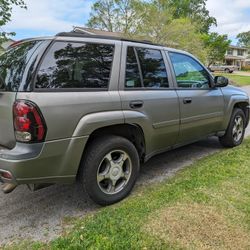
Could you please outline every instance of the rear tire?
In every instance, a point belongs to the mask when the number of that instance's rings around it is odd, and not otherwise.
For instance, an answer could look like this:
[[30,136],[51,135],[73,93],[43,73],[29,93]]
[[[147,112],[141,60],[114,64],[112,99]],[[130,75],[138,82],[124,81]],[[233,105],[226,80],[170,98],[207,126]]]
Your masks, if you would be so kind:
[[233,111],[228,127],[224,136],[218,138],[223,147],[232,147],[239,146],[242,142],[244,138],[246,123],[246,118],[244,112],[241,110],[243,109],[235,108]]
[[88,147],[81,165],[79,175],[80,186],[85,190],[91,199],[98,204],[103,205],[109,205],[117,202],[125,198],[130,193],[133,188],[139,173],[140,163],[138,153],[134,145],[128,140],[122,137],[110,135],[95,139]]

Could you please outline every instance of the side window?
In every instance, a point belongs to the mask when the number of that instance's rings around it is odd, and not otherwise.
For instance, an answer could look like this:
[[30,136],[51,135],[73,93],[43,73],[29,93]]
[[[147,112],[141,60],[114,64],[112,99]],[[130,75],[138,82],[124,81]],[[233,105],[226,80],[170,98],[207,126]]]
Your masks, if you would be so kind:
[[168,88],[169,86],[168,78],[166,68],[162,54],[160,50],[143,48],[138,48],[128,47],[127,55],[126,76],[126,80],[125,87],[130,88],[135,87],[154,88],[152,89],[164,88]]
[[128,88],[135,88],[142,87],[142,85],[139,68],[135,49],[132,47],[128,47],[127,53],[126,72],[126,76],[125,87]]
[[166,68],[161,51],[153,49],[137,48],[137,51],[141,67],[142,74],[144,87],[149,88],[164,88],[169,87],[168,79],[167,74]]
[[174,53],[173,52],[169,53],[171,61],[173,65],[175,73],[178,86],[178,87],[183,88],[209,88],[210,84],[210,79],[209,75],[205,69],[198,62],[192,58],[186,55],[178,53]]
[[114,50],[114,46],[101,44],[79,43],[56,42],[50,49],[44,59],[38,71],[36,83],[36,88],[55,89],[63,88],[67,89],[74,88],[107,88],[109,83],[110,75],[112,64]]
[[15,46],[11,48],[5,53],[3,53],[0,57],[0,91],[16,91],[18,90],[23,79],[24,74],[31,57],[36,51],[41,44],[43,42],[39,41],[28,41],[30,42],[25,42]]

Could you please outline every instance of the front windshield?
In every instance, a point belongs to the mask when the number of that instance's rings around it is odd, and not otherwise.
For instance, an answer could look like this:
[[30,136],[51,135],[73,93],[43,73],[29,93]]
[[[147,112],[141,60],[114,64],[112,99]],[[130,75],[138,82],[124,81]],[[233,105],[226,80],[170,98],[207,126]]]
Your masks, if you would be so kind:
[[18,91],[18,89],[22,80],[26,65],[27,65],[29,60],[34,52],[37,48],[39,42],[41,41],[30,41],[28,42],[22,43],[19,45],[12,48],[5,53],[0,56],[0,91]]

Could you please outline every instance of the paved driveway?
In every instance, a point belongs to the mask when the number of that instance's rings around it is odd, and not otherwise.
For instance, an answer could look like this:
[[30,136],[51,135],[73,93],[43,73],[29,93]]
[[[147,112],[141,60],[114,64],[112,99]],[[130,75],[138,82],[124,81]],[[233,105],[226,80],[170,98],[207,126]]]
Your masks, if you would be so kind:
[[[3,244],[19,238],[48,241],[52,239],[61,233],[64,223],[64,217],[83,216],[88,213],[100,208],[91,202],[85,197],[80,197],[76,185],[55,185],[45,189],[41,190],[34,193],[30,192],[25,186],[20,186],[12,194],[5,195],[0,192],[0,243]],[[211,138],[191,145],[162,154],[151,159],[142,169],[137,187],[143,185],[153,182],[157,182],[172,176],[179,170],[189,165],[194,161],[205,156],[220,150],[221,146],[218,142],[217,138]],[[247,130],[247,135],[250,135],[250,126]],[[250,86],[245,89],[250,93]]]

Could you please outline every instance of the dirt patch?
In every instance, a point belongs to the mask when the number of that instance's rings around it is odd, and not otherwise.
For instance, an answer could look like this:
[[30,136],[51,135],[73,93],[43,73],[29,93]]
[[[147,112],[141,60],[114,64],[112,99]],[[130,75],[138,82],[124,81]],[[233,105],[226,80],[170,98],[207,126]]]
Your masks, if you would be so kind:
[[214,207],[197,204],[178,204],[175,206],[166,208],[160,211],[150,218],[148,224],[143,229],[149,234],[168,244],[177,246],[181,248],[194,249],[246,249],[250,249],[250,234],[245,230],[247,229],[234,225],[228,221],[226,217],[222,214]]

